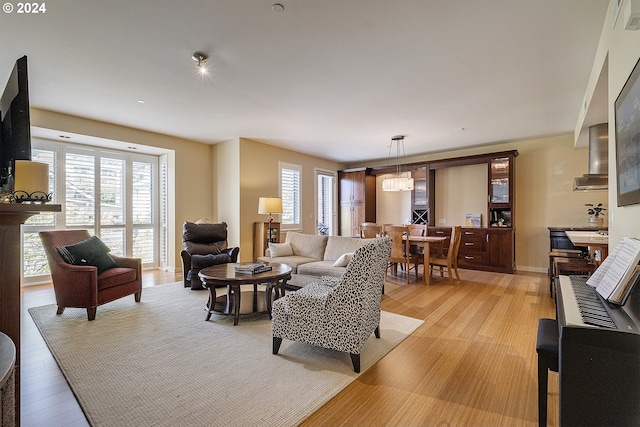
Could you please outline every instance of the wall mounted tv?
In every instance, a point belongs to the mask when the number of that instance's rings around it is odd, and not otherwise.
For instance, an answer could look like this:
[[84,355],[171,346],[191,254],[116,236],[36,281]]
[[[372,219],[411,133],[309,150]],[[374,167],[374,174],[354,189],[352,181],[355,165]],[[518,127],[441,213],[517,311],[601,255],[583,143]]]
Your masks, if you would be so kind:
[[9,178],[14,168],[15,160],[31,160],[31,145],[27,61],[27,56],[23,57],[17,60],[7,82],[0,101],[0,116],[1,122],[0,145],[0,188],[7,190],[12,190],[12,182]]

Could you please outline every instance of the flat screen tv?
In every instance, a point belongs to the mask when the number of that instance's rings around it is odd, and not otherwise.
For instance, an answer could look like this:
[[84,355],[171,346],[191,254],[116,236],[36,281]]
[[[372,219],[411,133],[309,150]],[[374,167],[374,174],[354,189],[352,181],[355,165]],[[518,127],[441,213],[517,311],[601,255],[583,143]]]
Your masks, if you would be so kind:
[[14,169],[15,160],[31,160],[31,145],[27,61],[27,56],[23,57],[17,60],[7,82],[0,101],[0,116],[1,122],[0,145],[0,189],[13,190],[10,177]]

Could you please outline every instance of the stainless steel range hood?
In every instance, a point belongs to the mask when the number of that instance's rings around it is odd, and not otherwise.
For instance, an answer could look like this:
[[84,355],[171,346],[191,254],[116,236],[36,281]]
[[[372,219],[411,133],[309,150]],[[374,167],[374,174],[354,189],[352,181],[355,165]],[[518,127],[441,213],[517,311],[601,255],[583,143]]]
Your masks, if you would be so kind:
[[598,124],[589,128],[589,173],[575,179],[574,186],[574,191],[585,191],[608,190],[608,123]]

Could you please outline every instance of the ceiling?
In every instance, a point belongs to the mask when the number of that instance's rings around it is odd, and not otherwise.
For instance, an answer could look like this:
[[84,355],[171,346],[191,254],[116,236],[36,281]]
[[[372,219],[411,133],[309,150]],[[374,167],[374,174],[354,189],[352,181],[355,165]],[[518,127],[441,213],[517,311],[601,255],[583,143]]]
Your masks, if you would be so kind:
[[[392,135],[404,134],[406,155],[410,155],[574,132],[608,7],[609,0],[190,0],[67,0],[47,3],[45,14],[0,13],[0,82],[5,82],[17,58],[28,55],[31,106],[212,144],[242,137],[342,162],[387,158]],[[196,50],[208,54],[206,78],[198,74],[191,56]],[[271,10],[276,1],[284,6],[282,13]]]

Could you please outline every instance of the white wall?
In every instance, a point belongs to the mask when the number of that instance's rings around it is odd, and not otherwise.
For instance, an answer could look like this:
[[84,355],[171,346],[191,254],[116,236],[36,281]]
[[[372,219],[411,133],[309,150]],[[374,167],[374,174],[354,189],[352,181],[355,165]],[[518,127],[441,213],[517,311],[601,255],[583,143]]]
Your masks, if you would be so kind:
[[[621,207],[617,206],[616,142],[615,133],[615,109],[615,101],[640,57],[640,31],[631,31],[623,29],[623,17],[621,13],[614,28],[608,24],[612,22],[612,13],[616,0],[611,0],[607,19],[600,42],[597,58],[608,57],[608,68],[609,83],[608,87],[609,127],[609,195],[608,200],[609,212],[609,245],[613,248],[624,236],[640,237],[640,204]],[[592,82],[597,80],[598,75],[595,71],[590,78]]]

